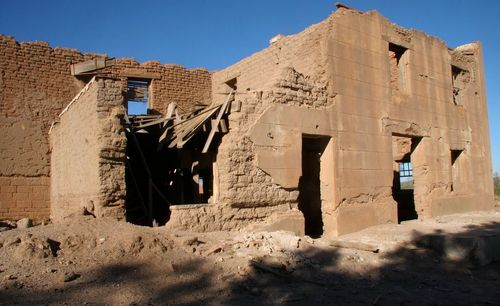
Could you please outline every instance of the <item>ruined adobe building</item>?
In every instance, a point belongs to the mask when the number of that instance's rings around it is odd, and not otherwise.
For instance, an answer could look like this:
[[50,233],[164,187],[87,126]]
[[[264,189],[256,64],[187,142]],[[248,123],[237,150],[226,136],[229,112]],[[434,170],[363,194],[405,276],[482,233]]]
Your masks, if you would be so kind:
[[[340,7],[330,17],[298,34],[274,39],[269,47],[223,70],[210,73],[202,69],[187,70],[182,67],[151,62],[139,64],[132,60],[107,58],[66,49],[52,49],[42,43],[17,43],[11,38],[2,35],[0,43],[1,122],[4,135],[1,142],[0,216],[4,218],[49,216],[58,221],[72,214],[85,212],[100,216],[110,216],[139,224],[165,223],[170,227],[198,230],[228,230],[263,221],[271,228],[303,231],[312,236],[332,236],[352,232],[372,225],[494,207],[482,50],[478,42],[450,49],[440,40],[418,31],[401,28],[374,11],[364,13]],[[147,116],[125,115],[134,102],[148,107]]]

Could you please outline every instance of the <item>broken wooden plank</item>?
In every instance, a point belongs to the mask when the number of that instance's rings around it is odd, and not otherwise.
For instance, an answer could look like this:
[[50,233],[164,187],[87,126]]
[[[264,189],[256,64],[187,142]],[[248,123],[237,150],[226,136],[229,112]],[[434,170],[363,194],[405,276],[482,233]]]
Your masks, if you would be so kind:
[[205,116],[201,117],[200,116],[198,120],[195,120],[193,124],[186,127],[181,134],[179,134],[178,138],[177,147],[180,148],[193,137],[196,133],[205,123],[208,120],[214,115],[218,109],[220,113],[220,105],[216,108],[215,108],[210,112],[205,114]]
[[[217,116],[216,121],[217,126],[218,124],[222,118],[222,117],[225,113],[228,105],[235,90],[231,90],[221,108]],[[207,153],[211,143],[216,131],[216,129],[212,128],[210,132],[206,142],[202,150],[202,153]]]
[[168,121],[174,118],[161,118],[156,120],[144,123],[139,123],[141,124],[133,125],[138,129],[147,127],[160,124]]
[[165,121],[163,125],[161,126],[162,130],[159,139],[160,146],[162,146],[162,142],[163,140],[167,135],[169,130],[168,128],[173,125],[171,123],[178,119],[177,107],[175,102],[170,102],[167,107],[167,111],[165,117],[168,118],[173,118],[173,120],[171,120]]
[[227,133],[229,131],[228,128],[227,121],[225,119],[221,119],[220,124],[220,128],[222,133]]
[[127,93],[127,100],[140,101],[146,99],[147,95],[147,88],[128,88]]

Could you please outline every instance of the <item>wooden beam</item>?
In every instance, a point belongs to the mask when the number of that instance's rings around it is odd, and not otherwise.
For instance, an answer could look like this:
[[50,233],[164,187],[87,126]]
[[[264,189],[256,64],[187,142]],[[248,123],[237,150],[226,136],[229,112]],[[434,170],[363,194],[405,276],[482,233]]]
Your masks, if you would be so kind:
[[220,124],[220,129],[222,133],[226,133],[230,130],[228,130],[227,121],[225,119],[221,119]]
[[[222,118],[222,117],[226,111],[227,107],[234,92],[234,90],[231,90],[221,108],[220,109],[216,119],[216,125],[218,125],[218,124]],[[203,148],[202,153],[207,153],[214,136],[217,129],[216,129],[212,127],[206,142]]]
[[111,66],[115,64],[115,59],[97,58],[95,59],[94,59],[70,65],[71,76],[72,75],[76,76],[91,73],[96,70]]

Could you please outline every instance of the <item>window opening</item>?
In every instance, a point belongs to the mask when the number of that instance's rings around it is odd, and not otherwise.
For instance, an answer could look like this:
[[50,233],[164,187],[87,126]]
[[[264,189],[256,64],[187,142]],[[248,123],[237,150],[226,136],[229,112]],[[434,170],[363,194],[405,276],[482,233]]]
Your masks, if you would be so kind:
[[149,109],[148,100],[149,95],[148,91],[149,81],[145,80],[128,80],[127,85],[127,107],[129,115],[143,115],[148,114],[148,107]]
[[406,51],[407,49],[401,46],[395,44],[389,43],[389,58],[390,64],[391,84],[392,90],[396,92],[404,92],[406,89]]
[[400,186],[401,190],[413,190],[413,169],[411,163],[412,162],[402,162],[400,163],[399,164],[399,174]]
[[451,191],[452,191],[456,190],[459,184],[459,164],[458,160],[463,150],[451,150],[451,172],[452,176]]
[[228,89],[231,89],[235,91],[237,90],[237,78],[233,78],[229,80],[224,83],[230,88]]
[[468,72],[456,66],[452,65],[451,67],[452,81],[452,85],[453,101],[455,105],[462,105],[463,103],[462,99],[463,91],[469,81],[469,76]]

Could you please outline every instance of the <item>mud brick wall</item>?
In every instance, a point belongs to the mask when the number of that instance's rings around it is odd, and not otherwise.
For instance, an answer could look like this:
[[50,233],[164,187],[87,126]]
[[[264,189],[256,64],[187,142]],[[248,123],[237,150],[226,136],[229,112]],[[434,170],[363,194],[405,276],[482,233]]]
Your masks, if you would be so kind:
[[0,155],[1,159],[0,168],[0,218],[16,219],[23,217],[30,217],[38,219],[48,217],[49,211],[49,149],[47,135],[51,123],[55,116],[73,97],[85,84],[69,75],[69,65],[74,62],[84,61],[93,55],[83,55],[75,50],[58,48],[50,48],[48,44],[43,42],[23,43],[16,42],[14,38],[0,35],[0,124],[3,135],[0,139]]
[[[18,199],[27,195],[13,196],[17,187],[25,193],[34,187],[49,195],[50,157],[48,134],[51,124],[62,110],[85,85],[90,77],[77,78],[70,75],[70,65],[76,63],[103,56],[98,54],[81,54],[78,50],[63,48],[51,48],[46,42],[17,42],[13,37],[0,35],[0,126],[3,135],[0,139],[0,219],[16,219],[24,217],[42,218],[48,216],[49,198],[40,199],[32,194],[33,201],[29,204]],[[98,73],[119,77],[123,83],[130,75],[153,74],[157,77],[152,82],[152,107],[159,112],[164,111],[169,102],[175,102],[183,109],[190,110],[195,103],[209,103],[211,95],[211,75],[206,69],[186,69],[177,65],[163,65],[158,62],[139,63],[132,59],[117,59],[115,66],[104,69]]]
[[41,220],[45,218],[49,215],[50,208],[49,201],[49,192],[48,192],[50,180],[48,177],[0,177],[0,201],[2,205],[0,207],[0,216],[5,219],[16,219],[22,216],[28,216],[36,220]]
[[[352,232],[372,225],[398,221],[398,204],[394,199],[392,188],[394,183],[392,140],[393,135],[421,138],[411,157],[414,173],[414,202],[418,217],[423,219],[440,214],[492,208],[493,199],[491,184],[491,165],[481,49],[477,43],[461,46],[451,51],[440,39],[418,31],[401,28],[374,11],[364,13],[354,10],[340,8],[330,17],[298,34],[282,37],[265,49],[227,68],[213,74],[213,99],[217,101],[236,83],[235,107],[229,116],[229,133],[223,137],[217,160],[219,197],[218,203],[236,208],[269,207],[286,203],[293,207],[299,196],[297,182],[301,174],[301,135],[319,135],[331,138],[322,158],[330,154],[326,163],[321,162],[321,173],[328,172],[326,176],[321,175],[321,210],[325,232],[335,235]],[[456,65],[473,75],[461,89],[460,105],[453,101],[452,65]],[[390,43],[406,50],[398,68],[401,79],[398,87],[391,86],[395,77]],[[454,167],[460,169],[458,179],[452,164],[450,150],[463,150]]]
[[187,69],[181,66],[173,64],[162,64],[157,61],[151,61],[142,63],[138,63],[135,59],[124,58],[116,60],[116,64],[99,71],[99,75],[115,77],[118,77],[125,81],[127,77],[137,79],[149,79],[151,95],[150,100],[150,107],[154,110],[161,113],[165,113],[169,102],[175,102],[182,112],[190,112],[195,104],[209,104],[211,100],[211,74],[208,70],[200,68],[191,69]]
[[[219,202],[240,208],[246,207],[272,206],[287,203],[292,205],[297,203],[298,190],[282,188],[276,178],[281,175],[271,176],[271,170],[266,172],[259,165],[259,153],[263,156],[273,154],[272,144],[256,143],[252,136],[252,127],[257,119],[269,108],[277,104],[297,107],[302,109],[322,109],[333,104],[334,96],[328,94],[329,85],[325,76],[326,59],[318,45],[327,38],[330,23],[328,20],[311,27],[300,33],[283,38],[269,47],[225,69],[213,74],[213,98],[221,100],[223,95],[218,93],[230,92],[225,82],[236,77],[237,83],[236,103],[242,103],[240,112],[232,111],[229,117],[230,134],[225,135],[218,150],[217,166],[219,170]],[[295,156],[290,159],[283,155],[282,161],[279,166],[285,169],[293,167],[294,159],[301,157]],[[261,131],[265,137],[267,132]]]
[[98,79],[92,81],[83,89],[82,94],[71,103],[67,110],[60,116],[60,122],[55,125],[51,134],[52,153],[51,158],[51,219],[59,220],[72,214],[81,214],[84,209],[96,216],[109,216],[119,219],[124,218],[125,174],[125,159],[126,139],[123,124],[125,110],[120,80]]

